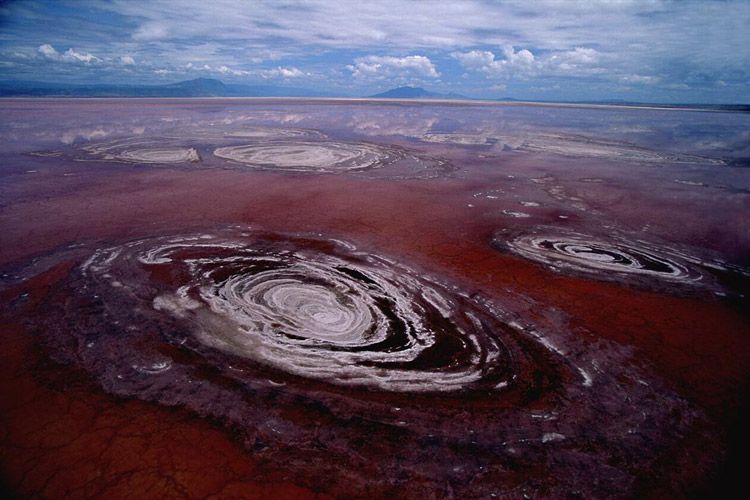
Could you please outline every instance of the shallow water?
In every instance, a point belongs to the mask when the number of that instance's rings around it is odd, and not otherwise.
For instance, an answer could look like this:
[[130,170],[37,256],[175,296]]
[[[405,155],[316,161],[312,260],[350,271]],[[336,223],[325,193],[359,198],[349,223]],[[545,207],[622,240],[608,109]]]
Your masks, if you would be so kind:
[[70,100],[2,100],[0,126],[4,151],[0,177],[0,287],[5,344],[1,376],[2,472],[7,487],[21,495],[139,495],[412,496],[624,496],[716,492],[731,478],[735,450],[729,444],[740,441],[750,362],[747,313],[750,193],[750,114],[671,110],[240,99]]

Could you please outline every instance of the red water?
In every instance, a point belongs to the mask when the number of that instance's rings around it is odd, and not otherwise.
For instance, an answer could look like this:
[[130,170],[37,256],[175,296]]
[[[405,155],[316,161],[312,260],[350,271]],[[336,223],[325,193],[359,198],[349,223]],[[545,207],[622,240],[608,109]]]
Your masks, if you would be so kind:
[[[132,497],[302,498],[331,495],[396,496],[422,495],[440,478],[400,477],[398,488],[350,484],[340,478],[328,486],[314,476],[347,470],[332,454],[331,463],[268,463],[244,443],[235,428],[182,408],[109,395],[85,370],[53,361],[48,348],[31,334],[37,321],[53,307],[46,299],[80,262],[80,257],[54,257],[32,274],[27,267],[33,258],[43,259],[71,243],[93,248],[137,238],[186,233],[237,224],[283,233],[315,233],[348,241],[374,254],[385,255],[486,297],[501,297],[510,289],[569,317],[569,329],[592,343],[599,337],[631,349],[636,364],[644,366],[701,415],[683,437],[655,455],[651,472],[639,472],[629,491],[612,494],[656,496],[721,492],[736,463],[732,443],[743,443],[750,370],[750,334],[743,283],[736,280],[711,289],[668,289],[556,272],[529,260],[496,250],[488,243],[498,230],[552,226],[590,234],[611,223],[618,231],[695,248],[735,265],[746,265],[750,239],[748,224],[750,176],[740,168],[702,165],[649,165],[588,157],[570,157],[426,143],[400,136],[365,136],[351,124],[359,115],[382,121],[402,108],[285,103],[282,110],[266,105],[219,101],[126,103],[3,101],[1,119],[6,134],[0,212],[0,269],[5,270],[0,361],[0,465],[6,489],[21,496]],[[401,179],[374,175],[284,173],[214,165],[154,167],[93,161],[73,162],[80,137],[71,145],[57,139],[66,129],[81,128],[149,127],[160,117],[219,123],[221,117],[270,111],[305,115],[301,125],[341,136],[403,146],[452,161],[454,172],[434,178]],[[714,118],[668,111],[641,117],[634,111],[613,111],[588,120],[647,122],[657,128],[697,119],[709,129]],[[476,110],[416,107],[413,115],[461,121],[464,128],[478,120]],[[524,123],[523,110],[488,110],[490,120],[508,119],[510,129]],[[570,116],[550,118],[549,127],[570,127],[584,121],[573,109]],[[31,157],[24,152],[59,149],[62,157]],[[400,453],[391,445],[372,452],[374,459]],[[536,476],[535,466],[515,474],[514,480]],[[544,121],[543,110],[528,110],[534,121]],[[749,119],[730,116],[740,131]],[[525,219],[508,216],[503,210],[529,213]],[[436,496],[450,496],[450,485],[433,492]],[[524,207],[519,201],[539,201],[540,207]],[[675,183],[684,178],[712,186]],[[405,118],[404,128],[418,126]]]

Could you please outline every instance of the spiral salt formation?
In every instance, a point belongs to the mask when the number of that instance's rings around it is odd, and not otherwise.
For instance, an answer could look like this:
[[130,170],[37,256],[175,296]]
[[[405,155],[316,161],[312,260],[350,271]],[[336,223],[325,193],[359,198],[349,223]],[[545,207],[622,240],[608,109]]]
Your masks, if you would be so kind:
[[150,241],[129,246],[127,261],[121,249],[99,254],[84,266],[88,273],[113,273],[118,265],[168,266],[186,270],[188,278],[175,289],[154,296],[153,308],[193,322],[196,338],[205,345],[295,375],[343,385],[371,386],[390,391],[452,391],[470,387],[508,386],[515,374],[513,356],[500,337],[510,328],[478,305],[464,311],[466,300],[396,264],[374,256],[360,257],[354,251],[348,260],[336,254],[349,248],[340,243],[333,254],[303,247],[315,241],[295,240],[302,247],[292,248],[289,242],[254,241],[250,246],[238,241],[188,238],[154,244]]
[[595,270],[654,275],[667,279],[682,281],[699,278],[691,276],[687,268],[679,263],[666,257],[651,253],[649,251],[616,243],[610,243],[580,238],[571,238],[560,241],[551,240],[544,237],[532,237],[527,239],[514,241],[510,245],[517,253],[542,261],[550,252],[554,253],[553,259],[559,259],[554,265],[564,265],[581,270],[591,269]]
[[660,288],[664,285],[679,286],[686,290],[698,288],[713,290],[718,293],[723,293],[715,276],[729,273],[739,276],[746,276],[746,271],[713,257],[698,257],[676,247],[657,244],[615,234],[611,234],[605,238],[551,228],[538,228],[535,232],[528,234],[512,234],[506,231],[496,232],[492,242],[494,247],[540,263],[555,271],[579,274],[604,280],[617,281],[648,288]]
[[286,142],[271,144],[232,146],[222,147],[215,150],[214,154],[218,157],[252,167],[278,170],[327,173],[365,170],[378,167],[396,160],[401,156],[395,149],[364,143],[327,142]]
[[[651,372],[630,362],[627,349],[601,339],[592,342],[569,330],[561,313],[511,292],[489,300],[386,257],[362,251],[351,244],[319,236],[274,234],[233,227],[200,234],[152,237],[100,248],[67,277],[54,284],[33,314],[39,337],[54,360],[86,370],[110,394],[186,408],[227,428],[274,472],[281,470],[313,488],[337,496],[391,491],[391,486],[418,498],[432,494],[486,497],[493,493],[563,496],[572,490],[593,497],[624,490],[659,457],[658,450],[672,450],[696,415]],[[393,470],[406,471],[406,479],[391,484]],[[326,474],[326,464],[336,466],[337,474]]]
[[200,162],[200,156],[195,148],[183,146],[177,141],[164,138],[146,138],[136,137],[88,145],[82,148],[85,155],[82,159],[95,158],[110,161],[126,163],[155,164],[174,164]]
[[193,130],[189,128],[178,128],[161,137],[132,137],[90,144],[80,147],[72,153],[76,161],[100,160],[123,163],[156,165],[163,164],[173,165],[200,162],[201,157],[196,147],[214,147],[214,156],[222,167],[237,166],[288,172],[323,173],[365,173],[369,176],[386,179],[432,178],[446,175],[456,169],[449,160],[398,147],[371,143],[328,141],[323,133],[315,130],[262,127],[247,127],[234,130]]

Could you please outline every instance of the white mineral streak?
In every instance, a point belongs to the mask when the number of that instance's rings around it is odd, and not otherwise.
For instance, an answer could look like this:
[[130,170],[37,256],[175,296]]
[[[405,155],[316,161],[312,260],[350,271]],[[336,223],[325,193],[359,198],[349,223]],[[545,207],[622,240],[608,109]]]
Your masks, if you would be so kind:
[[429,133],[421,136],[420,139],[425,142],[442,143],[465,145],[485,145],[493,142],[490,137],[483,134],[472,134],[450,133]]
[[506,210],[502,210],[502,213],[507,216],[515,218],[526,218],[530,217],[530,214],[529,214],[522,212],[515,211],[504,209]]
[[141,373],[150,375],[155,374],[166,372],[172,368],[172,362],[167,360],[165,361],[160,361],[154,362],[150,364],[144,365],[136,364],[132,365],[133,369]]
[[556,441],[564,440],[565,436],[561,434],[553,432],[549,433],[545,433],[542,437],[541,441],[543,442],[541,443],[546,443]]
[[680,153],[652,150],[631,143],[612,140],[606,138],[562,133],[549,133],[545,131],[525,131],[511,134],[490,130],[479,132],[460,132],[446,133],[430,132],[415,136],[424,142],[454,144],[468,146],[491,145],[497,149],[534,153],[551,154],[576,158],[595,158],[651,164],[664,163],[697,164],[724,164],[724,160]]
[[127,150],[120,153],[117,159],[128,161],[135,163],[153,163],[157,164],[180,163],[196,162],[200,160],[197,150],[193,148],[152,148],[148,149],[143,149]]
[[524,151],[553,154],[578,158],[583,157],[609,159],[645,163],[724,164],[723,160],[684,154],[656,151],[640,147],[630,143],[614,141],[600,138],[575,135],[557,134],[546,134],[540,133],[527,136],[517,149]]

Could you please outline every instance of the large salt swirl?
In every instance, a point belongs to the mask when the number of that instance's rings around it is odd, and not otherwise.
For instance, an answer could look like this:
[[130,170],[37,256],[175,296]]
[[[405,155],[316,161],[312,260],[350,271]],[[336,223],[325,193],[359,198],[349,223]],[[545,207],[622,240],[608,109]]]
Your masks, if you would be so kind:
[[218,157],[253,167],[292,171],[319,172],[335,172],[364,170],[378,167],[393,161],[400,156],[395,149],[365,143],[327,142],[284,142],[272,144],[260,144],[220,147],[213,152]]
[[[87,371],[107,392],[170,406],[185,407],[230,429],[255,455],[260,453],[274,471],[283,471],[336,496],[365,496],[383,486],[382,479],[396,470],[407,470],[406,483],[421,477],[412,497],[440,494],[482,499],[495,494],[563,497],[573,490],[594,498],[629,489],[636,477],[650,468],[662,450],[677,446],[695,414],[648,369],[632,364],[628,348],[571,331],[561,312],[507,290],[496,297],[485,297],[417,271],[412,267],[322,236],[270,234],[232,226],[202,234],[150,237],[99,249],[75,271],[54,286],[33,315],[39,338],[53,358]],[[338,472],[332,481],[325,473],[333,462]],[[88,249],[74,248],[75,256]]]
[[[118,274],[137,262],[147,270],[167,267],[186,277],[170,291],[164,291],[153,297],[153,307],[191,323],[196,337],[204,345],[293,374],[344,385],[364,385],[392,391],[448,391],[477,386],[491,388],[507,386],[515,375],[514,356],[502,339],[511,328],[481,306],[385,258],[361,254],[344,244],[300,238],[279,241],[206,238],[180,238],[165,242],[145,241],[99,253],[85,265],[86,273]],[[119,285],[136,288],[139,284],[118,276]]]

